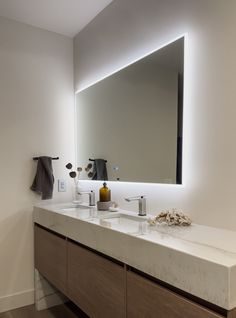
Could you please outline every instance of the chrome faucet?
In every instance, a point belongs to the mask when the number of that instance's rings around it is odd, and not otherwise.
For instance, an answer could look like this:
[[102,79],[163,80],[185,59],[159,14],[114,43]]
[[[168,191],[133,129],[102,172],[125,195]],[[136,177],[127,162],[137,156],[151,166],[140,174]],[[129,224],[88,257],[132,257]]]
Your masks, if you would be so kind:
[[137,196],[133,197],[129,197],[124,199],[128,202],[134,201],[138,201],[139,205],[139,211],[138,215],[141,216],[146,216],[146,197],[144,196]]
[[95,206],[95,193],[92,189],[91,191],[82,191],[78,192],[79,195],[86,194],[90,195],[89,196],[89,206]]

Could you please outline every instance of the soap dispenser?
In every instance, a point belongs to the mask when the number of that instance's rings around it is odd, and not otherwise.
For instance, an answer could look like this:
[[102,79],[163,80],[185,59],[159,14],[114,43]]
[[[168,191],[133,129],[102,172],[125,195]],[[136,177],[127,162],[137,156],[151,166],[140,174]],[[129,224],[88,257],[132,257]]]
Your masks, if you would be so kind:
[[100,188],[99,193],[99,201],[97,202],[97,206],[98,210],[107,211],[108,211],[111,206],[112,206],[111,195],[111,191],[107,186],[107,184],[104,180],[103,187]]
[[105,181],[103,184],[103,187],[100,188],[99,193],[99,198],[100,202],[107,202],[111,200],[111,192],[109,188],[108,189],[107,185]]

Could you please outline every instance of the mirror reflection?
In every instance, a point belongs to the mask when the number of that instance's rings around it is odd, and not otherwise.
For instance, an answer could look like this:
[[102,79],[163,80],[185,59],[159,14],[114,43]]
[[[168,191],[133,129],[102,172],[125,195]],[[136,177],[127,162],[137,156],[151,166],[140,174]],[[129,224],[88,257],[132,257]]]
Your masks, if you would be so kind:
[[184,37],[176,41],[130,65],[82,91],[76,95],[77,120],[77,166],[86,167],[82,172],[82,179],[161,183],[182,184],[182,143],[183,93]]

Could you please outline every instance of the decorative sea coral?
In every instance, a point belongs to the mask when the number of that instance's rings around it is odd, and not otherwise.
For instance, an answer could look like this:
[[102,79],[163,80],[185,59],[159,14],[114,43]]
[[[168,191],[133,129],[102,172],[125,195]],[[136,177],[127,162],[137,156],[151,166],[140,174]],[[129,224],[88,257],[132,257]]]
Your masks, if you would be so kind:
[[176,225],[181,226],[187,226],[191,225],[192,221],[188,216],[181,211],[175,208],[174,208],[170,210],[165,210],[163,211],[153,218],[151,218],[148,220],[149,224],[153,226],[157,224],[165,223],[170,226]]

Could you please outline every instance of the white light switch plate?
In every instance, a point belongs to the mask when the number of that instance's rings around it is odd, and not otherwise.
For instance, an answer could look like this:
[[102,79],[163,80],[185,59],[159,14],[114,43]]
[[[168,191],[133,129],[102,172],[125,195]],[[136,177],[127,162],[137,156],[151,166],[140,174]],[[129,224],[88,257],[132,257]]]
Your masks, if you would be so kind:
[[66,192],[66,181],[63,179],[58,179],[58,192]]

